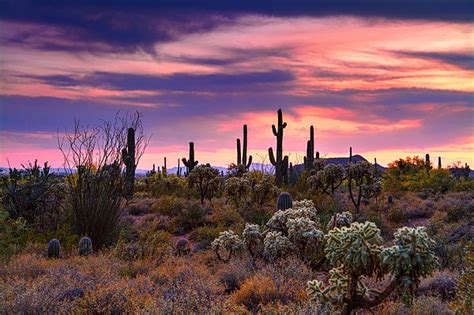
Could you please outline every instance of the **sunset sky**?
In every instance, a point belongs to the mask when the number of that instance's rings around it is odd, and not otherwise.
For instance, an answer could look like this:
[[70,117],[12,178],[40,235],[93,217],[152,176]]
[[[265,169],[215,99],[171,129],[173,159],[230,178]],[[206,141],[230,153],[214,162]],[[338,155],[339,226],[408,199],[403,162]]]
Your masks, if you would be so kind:
[[96,124],[102,119],[112,119],[117,111],[142,111],[145,130],[153,138],[138,168],[147,169],[167,155],[169,166],[175,166],[179,157],[187,156],[188,142],[194,140],[197,160],[221,166],[235,162],[235,139],[242,135],[242,124],[247,123],[249,130],[249,151],[259,163],[270,146],[276,146],[270,125],[276,122],[276,110],[282,107],[288,126],[285,130],[284,149],[294,162],[302,161],[311,123],[315,128],[315,146],[322,156],[347,156],[349,146],[371,161],[376,156],[380,164],[386,164],[400,157],[429,154],[434,158],[442,155],[444,166],[460,160],[474,166],[474,68],[473,53],[474,33],[471,1],[362,1],[354,5],[355,1],[120,1],[86,1],[0,1],[0,166],[15,166],[37,159],[41,162],[47,160],[55,167],[62,167],[62,157],[57,147],[57,133],[71,128],[75,117],[85,124]]

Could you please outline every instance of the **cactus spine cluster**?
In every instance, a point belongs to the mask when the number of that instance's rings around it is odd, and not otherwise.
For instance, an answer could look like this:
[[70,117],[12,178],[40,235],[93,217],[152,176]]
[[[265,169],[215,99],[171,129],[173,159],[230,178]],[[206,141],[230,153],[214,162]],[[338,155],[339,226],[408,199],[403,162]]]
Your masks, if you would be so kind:
[[281,210],[284,211],[293,207],[293,200],[291,196],[288,192],[281,192],[277,200],[277,210]]
[[250,154],[247,158],[247,125],[243,124],[243,136],[242,151],[241,148],[241,142],[239,138],[236,140],[237,150],[237,165],[244,165],[247,170],[249,169],[252,163],[252,157]]
[[82,237],[79,242],[79,255],[82,256],[87,256],[92,254],[93,252],[92,242],[90,238],[88,237]]
[[60,254],[60,241],[56,239],[51,239],[48,243],[48,247],[47,254],[48,258],[59,258]]
[[125,178],[125,195],[128,197],[132,197],[133,195],[135,176],[136,165],[135,158],[135,131],[133,128],[129,128],[127,134],[127,147],[122,149],[122,160],[126,167]]
[[277,126],[272,125],[272,129],[274,136],[277,138],[276,159],[273,150],[271,147],[268,150],[271,164],[275,167],[276,185],[279,186],[285,181],[287,183],[288,163],[289,165],[288,156],[283,156],[283,131],[287,124],[286,122],[283,122],[282,110],[280,108],[278,111],[278,122]]
[[183,158],[181,159],[185,167],[186,165],[187,170],[187,174],[188,174],[193,170],[195,166],[197,166],[198,163],[199,162],[194,160],[194,144],[193,142],[189,142],[189,159]]
[[314,128],[311,124],[310,129],[310,138],[307,142],[306,156],[304,158],[304,165],[306,170],[311,170],[313,166],[314,162]]

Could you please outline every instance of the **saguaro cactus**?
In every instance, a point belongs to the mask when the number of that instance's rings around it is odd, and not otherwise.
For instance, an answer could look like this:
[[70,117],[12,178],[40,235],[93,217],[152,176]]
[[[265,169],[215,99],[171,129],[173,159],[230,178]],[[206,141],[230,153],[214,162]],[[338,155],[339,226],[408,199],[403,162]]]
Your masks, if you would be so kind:
[[439,155],[438,160],[438,169],[441,169],[442,167],[441,155],[440,157]]
[[79,242],[79,255],[82,256],[87,256],[92,254],[93,252],[92,242],[90,238],[88,237],[82,237]]
[[197,166],[198,163],[199,162],[194,160],[194,144],[193,142],[189,142],[189,159],[183,158],[182,159],[183,164],[186,166],[187,170],[187,174],[188,174],[193,170],[195,166]]
[[180,164],[180,160],[178,157],[177,175],[177,176],[181,176],[181,169]]
[[167,160],[165,156],[164,159],[164,163],[162,169],[162,174],[165,178],[167,174]]
[[350,150],[349,155],[349,163],[352,163],[352,147],[350,147],[350,148],[349,152]]
[[425,164],[426,170],[429,172],[430,171],[432,167],[431,168],[430,156],[431,155],[427,154],[425,156]]
[[127,147],[122,149],[122,160],[126,167],[125,180],[125,195],[128,197],[132,197],[133,195],[135,176],[136,165],[135,158],[135,130],[129,127],[127,135]]
[[278,111],[278,126],[272,125],[272,130],[274,135],[277,139],[276,155],[276,159],[272,148],[271,147],[268,149],[270,161],[275,168],[276,185],[280,187],[286,177],[287,179],[288,163],[288,156],[283,156],[283,129],[286,128],[287,124],[286,122],[283,122],[282,111],[280,108]]
[[310,138],[307,142],[306,156],[304,158],[304,165],[306,170],[311,170],[313,166],[314,162],[314,128],[311,124],[310,129]]
[[247,125],[243,124],[243,142],[242,151],[241,148],[241,143],[239,137],[236,141],[237,147],[237,165],[244,165],[247,170],[249,169],[252,163],[252,157],[253,156],[249,155],[247,160]]
[[51,239],[48,243],[48,249],[47,254],[48,258],[59,258],[60,252],[60,241],[56,239]]

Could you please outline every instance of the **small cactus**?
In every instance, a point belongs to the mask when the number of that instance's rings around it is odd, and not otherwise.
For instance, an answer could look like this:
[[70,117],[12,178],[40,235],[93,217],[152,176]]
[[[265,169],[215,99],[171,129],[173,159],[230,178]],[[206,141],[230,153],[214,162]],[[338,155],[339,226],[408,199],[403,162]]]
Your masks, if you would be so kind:
[[93,252],[92,242],[90,238],[88,237],[82,237],[79,242],[79,255],[82,256],[87,256],[92,254]]
[[191,246],[190,242],[186,239],[184,238],[180,238],[176,244],[175,251],[176,255],[181,256],[183,256],[188,255],[191,251]]
[[48,242],[48,250],[47,254],[48,258],[59,258],[60,254],[60,241],[56,239],[53,239]]
[[389,195],[387,199],[388,204],[391,205],[392,205],[394,201],[393,200],[393,196],[391,195]]
[[293,207],[293,200],[291,196],[288,192],[281,192],[277,200],[277,210],[281,210],[284,211]]

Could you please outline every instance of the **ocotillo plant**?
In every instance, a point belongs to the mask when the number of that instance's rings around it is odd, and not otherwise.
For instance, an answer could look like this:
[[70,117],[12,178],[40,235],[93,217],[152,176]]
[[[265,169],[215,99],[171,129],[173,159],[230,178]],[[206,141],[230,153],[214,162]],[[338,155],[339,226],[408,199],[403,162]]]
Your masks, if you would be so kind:
[[125,195],[130,198],[133,196],[135,176],[136,165],[135,160],[135,130],[129,127],[127,135],[127,147],[122,149],[122,160],[126,167],[125,180]]
[[282,111],[280,108],[278,111],[278,126],[272,125],[272,130],[274,135],[277,139],[276,155],[276,159],[272,148],[270,147],[268,150],[271,164],[275,167],[276,185],[281,186],[286,176],[288,169],[288,156],[283,156],[283,129],[286,128],[287,124],[286,122],[283,122]]
[[314,128],[311,124],[310,129],[310,138],[307,143],[306,155],[304,158],[304,165],[306,170],[311,170],[313,166],[314,162]]
[[247,170],[249,169],[252,163],[252,157],[253,156],[249,155],[247,160],[247,125],[243,125],[243,142],[242,151],[241,148],[241,143],[239,137],[236,141],[237,145],[237,165],[244,165]]
[[194,144],[195,143],[191,142],[189,144],[189,159],[183,158],[182,159],[183,164],[186,166],[187,170],[186,174],[188,174],[193,170],[195,166],[197,166],[198,163],[199,162],[194,160]]

